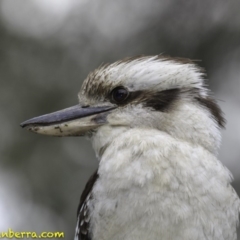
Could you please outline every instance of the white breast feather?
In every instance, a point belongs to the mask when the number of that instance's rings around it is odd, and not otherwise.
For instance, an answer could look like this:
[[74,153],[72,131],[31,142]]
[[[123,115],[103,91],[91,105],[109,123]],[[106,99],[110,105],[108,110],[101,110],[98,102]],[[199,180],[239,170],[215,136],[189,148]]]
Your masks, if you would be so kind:
[[105,240],[109,239],[120,240],[166,239],[177,240],[209,239],[214,240],[236,240],[235,224],[238,218],[239,206],[239,200],[229,183],[231,182],[231,174],[217,159],[212,153],[200,146],[177,140],[165,133],[155,130],[131,129],[119,135],[111,142],[101,158],[99,169],[99,179],[93,189],[94,201],[94,208],[92,214],[92,220],[93,240]]

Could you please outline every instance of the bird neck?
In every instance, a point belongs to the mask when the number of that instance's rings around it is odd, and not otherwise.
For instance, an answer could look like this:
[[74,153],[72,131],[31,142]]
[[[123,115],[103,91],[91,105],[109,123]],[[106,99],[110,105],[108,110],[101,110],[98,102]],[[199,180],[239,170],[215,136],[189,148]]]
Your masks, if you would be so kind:
[[113,140],[117,141],[118,137],[120,136],[125,132],[129,130],[129,128],[124,126],[122,127],[101,126],[98,130],[91,138],[92,144],[98,160],[101,160],[102,157],[106,149],[107,149],[110,147]]

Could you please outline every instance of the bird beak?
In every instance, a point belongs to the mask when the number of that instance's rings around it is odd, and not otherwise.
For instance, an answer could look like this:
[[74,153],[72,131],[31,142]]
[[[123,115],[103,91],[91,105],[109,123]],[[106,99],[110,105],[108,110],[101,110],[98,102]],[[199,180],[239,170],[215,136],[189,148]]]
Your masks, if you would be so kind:
[[48,114],[36,117],[23,122],[20,126],[36,133],[54,136],[81,136],[90,130],[94,129],[98,127],[107,123],[106,117],[109,111],[117,107],[115,106],[108,106],[86,107],[82,107],[79,105],[78,105],[58,111]]

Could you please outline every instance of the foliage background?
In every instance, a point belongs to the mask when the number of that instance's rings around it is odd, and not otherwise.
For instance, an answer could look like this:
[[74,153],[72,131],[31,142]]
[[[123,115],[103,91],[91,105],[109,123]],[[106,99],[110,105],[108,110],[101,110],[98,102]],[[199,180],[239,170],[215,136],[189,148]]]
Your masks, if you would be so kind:
[[0,0],[0,124],[1,128],[0,149],[0,230],[6,231],[10,227],[17,231],[64,231],[67,239],[72,239],[75,227],[76,211],[81,191],[89,176],[98,165],[89,142],[80,138],[53,138],[32,134],[20,128],[19,123],[31,117],[68,107],[77,103],[77,94],[84,79],[88,73],[102,63],[111,62],[127,56],[142,54],[146,55],[163,53],[168,55],[202,60],[198,63],[207,70],[209,84],[225,113],[227,124],[226,130],[223,130],[223,141],[219,156],[220,160],[231,170],[235,178],[234,187],[239,193],[240,189],[240,129],[239,125],[240,113],[239,109],[240,103],[240,1],[210,0],[197,1],[177,0],[124,0],[120,1],[102,0],[27,0],[23,1]]

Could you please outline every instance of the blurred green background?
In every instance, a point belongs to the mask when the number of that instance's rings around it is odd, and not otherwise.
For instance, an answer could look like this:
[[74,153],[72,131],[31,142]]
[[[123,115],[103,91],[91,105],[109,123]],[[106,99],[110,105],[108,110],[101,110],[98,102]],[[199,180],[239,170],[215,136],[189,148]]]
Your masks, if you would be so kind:
[[100,0],[33,0],[18,1],[14,0],[0,0],[0,7],[0,124],[1,128],[0,147],[0,231],[5,231],[10,227],[16,231],[64,231],[67,239],[73,238],[76,219],[76,212],[80,194],[88,178],[97,166],[97,161],[89,142],[81,138],[54,138],[32,134],[20,128],[19,123],[29,118],[77,104],[77,94],[87,74],[102,63],[111,62],[129,56],[143,54],[148,55],[161,53],[175,57],[183,57],[202,60],[198,63],[207,70],[209,84],[225,113],[227,124],[226,130],[223,130],[223,141],[219,156],[220,160],[231,170],[234,176],[234,187],[240,193],[240,129],[239,125],[240,115],[240,1],[210,0],[197,1],[175,0],[124,0],[120,1]]

